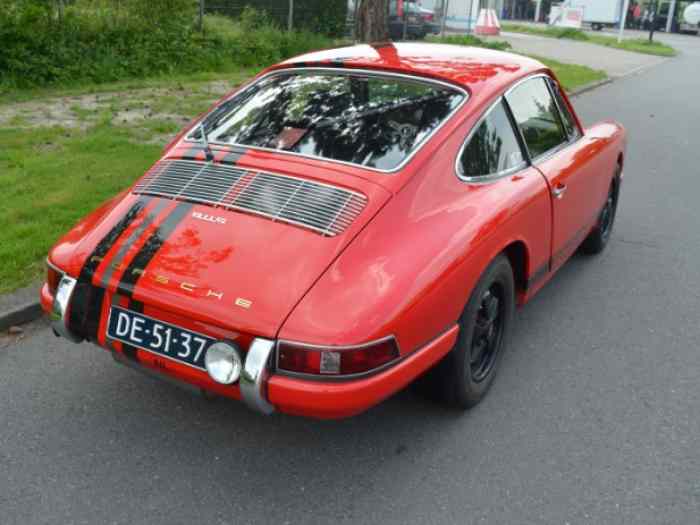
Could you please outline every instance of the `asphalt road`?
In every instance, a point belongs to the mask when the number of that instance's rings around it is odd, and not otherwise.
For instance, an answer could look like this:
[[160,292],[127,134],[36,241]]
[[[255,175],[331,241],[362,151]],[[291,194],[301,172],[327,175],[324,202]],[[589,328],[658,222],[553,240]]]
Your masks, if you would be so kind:
[[315,523],[684,524],[698,523],[700,512],[700,182],[700,97],[700,38],[683,38],[683,56],[579,97],[575,103],[586,122],[615,117],[629,128],[630,140],[623,193],[614,236],[606,252],[595,259],[576,255],[538,297],[518,314],[513,343],[492,391],[480,406],[465,414],[452,413],[405,391],[358,418],[336,422],[318,422],[283,416],[261,417],[234,403],[204,400],[114,364],[108,353],[87,345],[74,346],[54,338],[41,323],[30,328],[23,340],[0,348],[0,524],[11,525],[86,523],[173,524]]

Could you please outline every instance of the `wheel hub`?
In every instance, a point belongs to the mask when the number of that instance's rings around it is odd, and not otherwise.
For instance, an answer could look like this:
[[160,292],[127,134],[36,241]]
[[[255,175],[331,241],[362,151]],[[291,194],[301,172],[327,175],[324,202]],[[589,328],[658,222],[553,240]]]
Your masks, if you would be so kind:
[[497,286],[493,285],[483,295],[476,316],[471,348],[470,363],[470,371],[473,379],[478,382],[484,379],[492,369],[501,339],[502,319],[501,310],[502,302]]

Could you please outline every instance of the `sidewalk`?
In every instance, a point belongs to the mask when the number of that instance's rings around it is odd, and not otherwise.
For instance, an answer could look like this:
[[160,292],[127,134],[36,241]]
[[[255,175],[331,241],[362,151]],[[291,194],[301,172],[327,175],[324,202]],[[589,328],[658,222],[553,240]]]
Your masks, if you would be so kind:
[[[535,55],[565,63],[582,65],[595,69],[604,71],[612,79],[622,77],[664,62],[668,58],[621,50],[595,44],[566,39],[559,39],[530,34],[502,31],[500,36],[489,37],[479,36],[486,40],[506,41],[511,45],[513,51],[530,55]],[[638,37],[638,32],[627,31],[627,37]],[[464,34],[460,31],[449,30],[449,34]],[[518,21],[518,24],[525,25],[525,23]],[[542,23],[536,25],[545,27]]]
[[618,78],[655,65],[665,61],[666,57],[661,57],[631,52],[589,43],[563,39],[557,39],[526,34],[502,32],[499,39],[506,41],[511,45],[514,51],[532,55],[536,55],[566,63],[573,63],[587,66],[591,68],[605,71],[610,78]]

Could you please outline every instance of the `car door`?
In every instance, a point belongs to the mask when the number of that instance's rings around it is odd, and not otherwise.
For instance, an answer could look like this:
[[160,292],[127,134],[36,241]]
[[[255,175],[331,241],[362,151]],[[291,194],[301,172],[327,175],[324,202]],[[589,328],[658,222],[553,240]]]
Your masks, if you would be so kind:
[[506,94],[506,98],[529,154],[533,166],[539,170],[547,181],[551,194],[553,227],[552,232],[552,271],[560,266],[574,251],[588,232],[591,224],[592,183],[587,180],[585,165],[576,144],[581,137],[581,131],[570,113],[563,115],[556,97],[557,93],[552,91],[551,78],[545,75],[537,75],[518,84]]
[[551,256],[551,215],[547,185],[539,171],[528,163],[525,150],[512,117],[503,98],[499,97],[479,119],[463,145],[457,159],[456,170],[459,178],[468,183],[480,185],[491,185],[495,192],[497,205],[489,205],[499,214],[511,215],[510,226],[498,230],[506,243],[515,240],[524,241],[528,249],[528,265],[525,278],[530,286],[546,274]]

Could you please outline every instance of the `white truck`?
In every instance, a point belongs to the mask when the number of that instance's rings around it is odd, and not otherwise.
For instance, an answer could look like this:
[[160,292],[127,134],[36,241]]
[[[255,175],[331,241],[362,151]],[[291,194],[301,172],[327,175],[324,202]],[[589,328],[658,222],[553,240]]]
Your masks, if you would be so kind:
[[693,2],[684,9],[682,19],[679,26],[680,33],[691,33],[696,35],[700,33],[700,2]]
[[619,24],[621,20],[622,11],[624,7],[624,0],[568,0],[560,4],[564,7],[583,8],[583,22],[590,25],[594,30],[599,30],[606,26],[614,26]]

